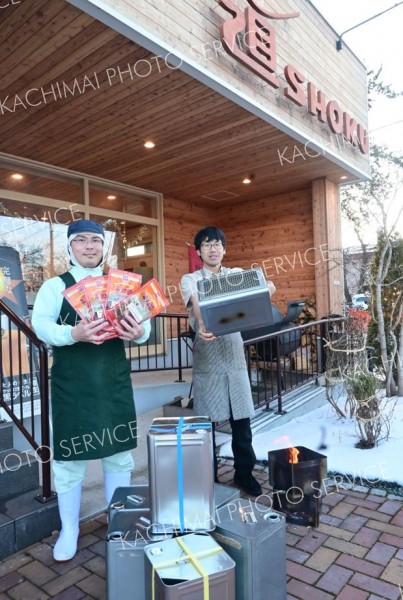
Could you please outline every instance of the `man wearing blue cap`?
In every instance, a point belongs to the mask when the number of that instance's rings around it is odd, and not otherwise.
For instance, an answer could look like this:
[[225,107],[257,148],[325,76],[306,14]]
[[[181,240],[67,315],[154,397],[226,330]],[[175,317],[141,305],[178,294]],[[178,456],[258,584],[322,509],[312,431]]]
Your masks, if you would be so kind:
[[38,337],[53,348],[53,361],[51,373],[51,391],[53,434],[53,470],[62,528],[54,549],[54,559],[58,561],[70,560],[76,554],[79,529],[79,519],[82,483],[89,459],[102,459],[106,499],[109,503],[116,487],[129,486],[131,471],[134,467],[131,451],[137,444],[136,418],[129,364],[125,355],[124,340],[142,343],[148,339],[150,332],[150,321],[139,324],[128,314],[116,328],[120,338],[108,339],[109,335],[105,330],[109,323],[103,318],[90,322],[82,321],[62,295],[62,291],[88,276],[100,276],[105,259],[104,231],[101,225],[95,221],[82,219],[71,223],[68,228],[68,250],[72,267],[68,272],[44,282],[37,295],[32,316],[32,324]]

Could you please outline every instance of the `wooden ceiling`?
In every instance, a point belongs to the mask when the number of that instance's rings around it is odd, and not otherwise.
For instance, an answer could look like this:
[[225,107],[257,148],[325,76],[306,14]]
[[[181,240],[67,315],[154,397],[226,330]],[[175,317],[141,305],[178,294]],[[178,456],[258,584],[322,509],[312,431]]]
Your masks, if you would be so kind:
[[[0,10],[0,71],[2,111],[0,115],[0,151],[160,192],[169,197],[196,202],[248,202],[308,186],[312,179],[325,176],[338,183],[344,171],[321,156],[316,158],[297,156],[293,164],[281,163],[278,155],[288,146],[287,157],[292,156],[295,141],[182,72],[168,67],[145,50],[62,0],[31,0]],[[157,144],[153,150],[145,150],[142,142],[150,138]],[[253,174],[251,185],[242,185],[242,178]],[[64,84],[74,91],[74,95],[68,92]]]

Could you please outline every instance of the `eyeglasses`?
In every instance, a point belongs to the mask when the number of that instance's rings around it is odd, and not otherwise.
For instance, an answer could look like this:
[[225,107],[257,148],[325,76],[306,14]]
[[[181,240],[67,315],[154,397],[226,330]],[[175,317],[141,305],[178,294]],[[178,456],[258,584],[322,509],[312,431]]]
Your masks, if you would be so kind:
[[223,245],[221,241],[215,241],[213,242],[204,242],[201,244],[201,248],[205,250],[210,250],[213,248],[218,250],[223,248]]
[[79,245],[88,245],[86,244],[95,245],[99,245],[103,244],[103,240],[99,237],[95,237],[88,239],[78,236],[71,241]]

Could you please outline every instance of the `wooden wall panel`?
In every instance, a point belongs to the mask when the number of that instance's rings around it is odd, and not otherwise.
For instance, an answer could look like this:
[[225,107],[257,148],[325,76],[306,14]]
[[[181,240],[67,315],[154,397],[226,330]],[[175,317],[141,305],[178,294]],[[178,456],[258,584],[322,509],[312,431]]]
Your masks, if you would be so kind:
[[262,268],[267,278],[273,281],[277,289],[272,301],[285,314],[288,300],[312,299],[315,295],[315,267],[313,263],[318,260],[318,253],[314,251],[311,189],[305,189],[260,200],[251,204],[236,205],[236,211],[221,207],[217,212],[218,222],[226,233],[228,240],[228,248],[225,263],[229,266],[240,266],[246,269],[256,265]]
[[287,301],[311,298],[315,296],[315,263],[320,257],[320,253],[314,252],[311,190],[306,189],[291,193],[260,200],[252,204],[239,203],[231,207],[208,207],[198,204],[191,204],[173,199],[164,199],[165,256],[166,290],[171,293],[172,303],[168,312],[183,312],[184,308],[180,295],[179,285],[181,277],[188,269],[188,259],[186,242],[191,243],[197,230],[203,226],[214,225],[222,228],[227,237],[228,247],[224,263],[227,267],[238,266],[245,268],[260,266],[264,271],[268,279],[272,279],[277,289],[273,301],[282,312],[286,311]]
[[164,239],[165,261],[165,273],[166,291],[168,298],[171,302],[167,312],[173,312],[186,313],[180,292],[180,284],[181,278],[184,274],[189,272],[188,253],[187,243],[192,244],[195,233],[209,222],[209,210],[205,205],[190,203],[170,198],[165,198],[163,211],[164,215]]

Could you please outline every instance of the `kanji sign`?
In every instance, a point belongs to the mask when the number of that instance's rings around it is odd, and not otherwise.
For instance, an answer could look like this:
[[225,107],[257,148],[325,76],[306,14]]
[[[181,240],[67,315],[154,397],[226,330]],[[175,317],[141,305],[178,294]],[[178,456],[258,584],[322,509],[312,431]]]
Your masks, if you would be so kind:
[[[230,0],[218,0],[219,5],[231,14],[231,18],[223,22],[220,28],[220,36],[222,44],[226,51],[237,60],[264,80],[275,89],[280,88],[278,68],[276,55],[277,51],[276,32],[269,19],[281,20],[299,17],[301,13],[272,13],[261,8],[255,0],[246,0],[249,5],[243,10],[237,6]],[[283,70],[284,78],[288,85],[282,90],[284,96],[298,106],[307,108],[308,113],[315,117],[321,122],[327,124],[332,133],[340,134],[363,154],[367,154],[369,150],[369,139],[367,129],[347,112],[342,110],[337,100],[333,99],[328,100],[324,92],[307,79],[304,74],[288,63]],[[239,43],[242,36],[243,44]]]

